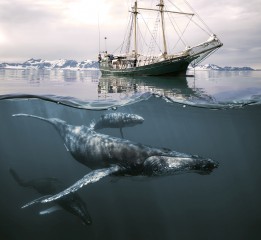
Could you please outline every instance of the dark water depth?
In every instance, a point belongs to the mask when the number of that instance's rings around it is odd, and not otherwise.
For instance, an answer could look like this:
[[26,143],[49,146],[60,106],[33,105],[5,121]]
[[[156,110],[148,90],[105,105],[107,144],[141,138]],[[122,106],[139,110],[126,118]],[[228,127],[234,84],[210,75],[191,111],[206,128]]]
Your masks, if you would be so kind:
[[[106,80],[95,81],[84,78],[72,84],[72,95],[57,94],[57,89],[62,93],[68,87],[62,79],[58,87],[53,93],[52,84],[48,86],[46,93],[40,86],[36,88],[38,92],[31,91],[34,87],[30,84],[22,91],[2,90],[0,105],[0,240],[15,239],[83,239],[144,240],[227,239],[231,240],[260,239],[261,213],[261,170],[261,107],[258,97],[261,93],[258,89],[259,83],[258,77],[240,76],[242,83],[237,86],[237,91],[228,86],[227,91],[220,90],[223,78],[215,76],[202,77],[202,82],[212,82],[211,88],[192,87],[202,83],[189,79],[184,79],[175,83],[154,81],[150,79],[128,80],[111,78]],[[88,173],[90,169],[75,160],[65,147],[62,139],[55,129],[48,123],[31,118],[14,117],[11,115],[20,113],[30,114],[47,118],[58,118],[72,125],[88,125],[93,121],[108,113],[127,113],[136,114],[144,118],[144,123],[135,126],[123,128],[124,138],[135,142],[159,148],[171,149],[179,152],[198,155],[219,162],[219,166],[208,175],[202,175],[195,173],[187,173],[166,177],[106,177],[97,182],[80,189],[77,193],[85,204],[92,221],[91,225],[83,225],[80,218],[63,209],[46,215],[39,215],[40,211],[52,207],[53,203],[37,204],[21,210],[23,205],[43,195],[31,188],[19,186],[10,172],[11,168],[25,181],[42,178],[58,178],[67,188]],[[114,137],[121,138],[120,128],[101,129],[99,132]],[[87,94],[78,96],[73,90],[77,88],[78,83]],[[256,83],[244,88],[244,77]],[[10,83],[1,79],[2,87],[10,87]],[[219,90],[214,89],[216,79]],[[226,81],[233,82],[234,75]],[[89,88],[90,83],[96,84]],[[39,82],[44,85],[44,81]]]

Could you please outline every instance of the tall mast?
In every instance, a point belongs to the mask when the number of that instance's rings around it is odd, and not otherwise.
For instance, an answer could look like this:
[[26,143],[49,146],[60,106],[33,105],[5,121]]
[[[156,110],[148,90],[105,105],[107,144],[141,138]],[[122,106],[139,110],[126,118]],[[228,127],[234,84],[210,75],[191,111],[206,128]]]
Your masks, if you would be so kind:
[[136,24],[138,11],[136,10],[144,10],[160,12],[161,19],[161,23],[163,43],[163,50],[164,48],[163,57],[166,58],[167,56],[167,46],[165,32],[165,23],[164,14],[165,12],[170,13],[178,14],[187,15],[193,16],[195,14],[191,13],[184,12],[178,11],[171,11],[165,10],[164,6],[164,0],[160,0],[159,4],[156,5],[160,8],[158,9],[146,8],[138,7],[137,4],[137,0],[135,0],[135,5],[132,12],[134,14],[135,18],[134,23],[135,21],[135,47],[135,54],[137,54],[137,50],[136,31],[137,31],[136,28],[137,28]]
[[135,50],[134,55],[136,61],[137,58],[137,15],[138,13],[137,8],[138,10],[137,5],[137,0],[136,0],[133,8],[133,12],[132,12],[134,15],[134,52]]
[[163,56],[165,58],[167,54],[167,47],[165,33],[165,26],[164,11],[164,1],[162,0],[159,1],[161,2],[157,5],[159,8],[159,9],[161,16],[162,33],[163,41],[163,45],[164,49]]

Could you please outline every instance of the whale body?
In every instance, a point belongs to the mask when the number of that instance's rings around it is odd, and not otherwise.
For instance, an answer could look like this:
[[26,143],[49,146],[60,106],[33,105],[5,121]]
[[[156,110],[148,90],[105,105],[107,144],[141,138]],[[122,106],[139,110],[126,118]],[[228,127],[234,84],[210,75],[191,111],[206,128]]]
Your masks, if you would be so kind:
[[59,193],[45,199],[38,200],[32,202],[27,205],[28,206],[36,202],[41,202],[41,203],[53,201],[79,189],[85,185],[99,181],[100,179],[109,175],[120,176],[164,176],[191,172],[198,173],[203,175],[211,173],[213,169],[218,167],[218,163],[210,159],[178,152],[163,148],[156,148],[137,143],[124,139],[113,137],[103,134],[97,133],[93,128],[84,126],[76,126],[68,124],[64,121],[56,118],[44,118],[32,115],[24,114],[15,114],[16,117],[32,117],[46,122],[52,125],[58,132],[63,139],[66,146],[74,158],[74,159],[93,170],[70,187]]
[[127,127],[132,127],[138,124],[142,124],[144,120],[144,118],[136,114],[122,113],[108,113],[110,114],[105,114],[100,117],[97,121],[94,121],[92,122],[90,127],[94,129],[92,130],[97,130],[107,128],[119,128],[122,137],[123,139],[123,135],[122,128]]
[[[92,220],[89,214],[84,201],[80,197],[77,193],[71,193],[62,198],[58,199],[53,202],[57,205],[45,210],[40,212],[41,215],[51,213],[57,210],[63,209],[68,212],[76,216],[81,219],[82,223],[86,225],[92,225]],[[63,188],[63,184],[59,180],[55,178],[44,178],[34,179],[29,181],[25,181],[19,177],[19,175],[12,169],[8,170],[18,185],[22,187],[35,189],[34,190],[44,196],[43,198],[46,198],[46,195],[52,195],[57,193]]]

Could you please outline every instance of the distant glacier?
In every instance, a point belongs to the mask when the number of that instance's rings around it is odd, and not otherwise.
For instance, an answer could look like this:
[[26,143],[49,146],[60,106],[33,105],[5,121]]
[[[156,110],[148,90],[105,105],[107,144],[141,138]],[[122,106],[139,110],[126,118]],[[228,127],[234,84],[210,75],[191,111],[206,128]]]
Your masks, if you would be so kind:
[[[97,61],[91,60],[87,60],[81,61],[62,59],[50,61],[51,60],[36,59],[32,58],[22,63],[0,63],[0,68],[5,69],[69,69],[74,70],[95,69],[99,69],[99,65]],[[207,71],[211,70],[220,71],[252,71],[256,70],[250,67],[232,67],[228,66],[222,67],[212,64],[206,64],[204,65],[199,65],[195,67],[195,70],[200,70]],[[189,69],[194,69],[191,67],[189,67]]]
[[[195,67],[195,70],[207,70],[224,71],[253,71],[256,70],[250,67],[233,67],[229,66],[221,67],[214,64],[207,64],[203,65],[199,65]],[[193,69],[192,67],[191,69]]]
[[32,58],[23,63],[0,63],[0,68],[11,69],[76,69],[74,70],[81,69],[98,69],[99,65],[97,61],[90,60],[86,60],[78,62],[76,60],[72,60],[62,59],[50,61],[51,60],[36,59]]

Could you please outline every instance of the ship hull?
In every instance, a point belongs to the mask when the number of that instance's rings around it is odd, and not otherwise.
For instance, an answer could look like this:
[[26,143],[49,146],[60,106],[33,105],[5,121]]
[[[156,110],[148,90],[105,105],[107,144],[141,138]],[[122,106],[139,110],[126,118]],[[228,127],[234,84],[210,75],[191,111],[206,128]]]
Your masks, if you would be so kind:
[[188,66],[195,58],[189,56],[187,57],[182,57],[173,59],[169,59],[143,66],[132,67],[124,69],[116,69],[112,67],[109,63],[100,63],[100,71],[101,71],[103,75],[111,74],[115,75],[119,75],[124,76],[122,75],[131,76],[185,76]]

